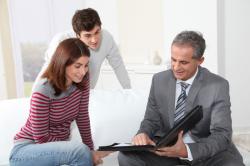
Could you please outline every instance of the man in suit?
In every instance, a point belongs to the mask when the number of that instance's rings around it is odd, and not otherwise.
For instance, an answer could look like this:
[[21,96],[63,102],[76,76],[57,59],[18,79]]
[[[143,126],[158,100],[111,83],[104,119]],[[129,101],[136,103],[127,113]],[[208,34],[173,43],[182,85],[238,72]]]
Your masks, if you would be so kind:
[[208,71],[207,69],[200,66],[204,60],[203,54],[206,46],[204,38],[199,32],[191,31],[183,31],[176,36],[171,45],[171,69],[158,73],[153,76],[152,83],[145,115],[137,134],[132,140],[133,145],[145,145],[149,144],[153,145],[165,134],[173,127],[175,122],[183,118],[187,112],[197,105],[203,106],[203,119],[192,129],[185,134],[181,131],[178,135],[178,141],[172,146],[160,148],[155,151],[149,152],[121,152],[118,157],[120,166],[163,166],[182,165],[207,166],[240,166],[244,165],[240,154],[232,142],[231,138],[232,134],[231,106],[229,92],[229,85],[228,81],[221,77]]

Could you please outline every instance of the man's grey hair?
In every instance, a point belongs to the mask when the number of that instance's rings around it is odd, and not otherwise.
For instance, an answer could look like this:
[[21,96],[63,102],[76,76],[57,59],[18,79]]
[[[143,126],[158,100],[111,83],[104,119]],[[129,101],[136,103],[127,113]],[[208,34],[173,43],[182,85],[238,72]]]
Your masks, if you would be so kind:
[[173,45],[182,46],[190,46],[192,47],[194,51],[193,58],[199,59],[203,56],[206,46],[205,39],[203,37],[202,33],[194,31],[183,31],[177,35],[174,39],[172,43],[172,47]]

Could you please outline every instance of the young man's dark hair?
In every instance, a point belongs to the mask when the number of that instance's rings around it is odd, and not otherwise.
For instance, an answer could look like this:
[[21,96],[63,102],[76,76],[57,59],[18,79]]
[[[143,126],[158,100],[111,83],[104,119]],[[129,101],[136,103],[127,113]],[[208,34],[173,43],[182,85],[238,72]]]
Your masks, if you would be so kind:
[[72,19],[72,25],[73,29],[77,35],[80,35],[80,32],[83,31],[89,31],[93,29],[96,25],[101,27],[101,23],[102,25],[100,18],[98,14],[94,9],[88,8],[87,9],[77,10],[74,15]]

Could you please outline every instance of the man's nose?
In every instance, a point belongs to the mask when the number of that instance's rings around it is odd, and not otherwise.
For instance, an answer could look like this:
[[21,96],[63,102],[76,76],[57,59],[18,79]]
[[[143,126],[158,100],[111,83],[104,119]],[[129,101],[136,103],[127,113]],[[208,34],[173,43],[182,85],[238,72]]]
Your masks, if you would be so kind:
[[96,36],[92,36],[91,38],[91,42],[94,43],[96,43],[97,39],[97,37]]
[[173,66],[174,70],[178,70],[180,67],[180,63],[176,62],[173,64]]

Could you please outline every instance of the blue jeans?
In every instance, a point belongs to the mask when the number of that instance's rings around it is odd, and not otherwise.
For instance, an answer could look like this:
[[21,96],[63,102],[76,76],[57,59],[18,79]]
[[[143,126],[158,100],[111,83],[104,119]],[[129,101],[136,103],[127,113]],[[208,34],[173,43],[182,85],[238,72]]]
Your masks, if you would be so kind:
[[89,148],[84,144],[79,142],[73,141],[66,141],[52,142],[40,144],[36,144],[32,142],[28,141],[25,141],[20,143],[16,143],[11,152],[9,162],[10,162],[10,166],[58,166],[62,165],[77,166],[93,166],[92,155],[92,154]]

